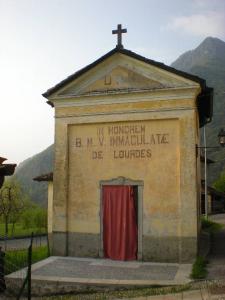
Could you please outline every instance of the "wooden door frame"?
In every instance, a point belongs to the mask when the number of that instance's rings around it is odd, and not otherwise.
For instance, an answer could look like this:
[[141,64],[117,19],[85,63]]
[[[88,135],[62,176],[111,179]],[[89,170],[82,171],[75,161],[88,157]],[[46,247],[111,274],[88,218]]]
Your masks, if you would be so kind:
[[143,192],[144,182],[141,180],[133,180],[128,178],[122,177],[112,178],[114,179],[105,180],[101,180],[100,183],[100,240],[99,257],[104,258],[103,233],[103,186],[110,185],[116,185],[120,186],[123,185],[132,186],[136,186],[138,191],[137,207],[138,211],[138,243],[137,260],[142,260],[143,252],[142,247],[143,225]]

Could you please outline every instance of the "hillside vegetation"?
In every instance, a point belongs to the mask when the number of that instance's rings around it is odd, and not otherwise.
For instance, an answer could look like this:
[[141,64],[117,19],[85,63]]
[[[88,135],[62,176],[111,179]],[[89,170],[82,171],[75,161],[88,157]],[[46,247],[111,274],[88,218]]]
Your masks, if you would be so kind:
[[14,176],[15,176],[20,183],[25,192],[27,192],[31,197],[32,201],[42,206],[47,206],[47,182],[39,182],[33,181],[33,178],[43,174],[51,172],[53,170],[54,146],[55,145],[51,145],[50,147],[30,158],[24,161],[16,168],[16,172]]
[[[225,42],[217,38],[207,37],[196,49],[187,52],[180,56],[171,66],[177,69],[196,75],[205,79],[208,87],[214,87],[214,96],[213,121],[206,126],[207,146],[219,146],[218,141],[218,135],[220,128],[225,128]],[[217,178],[225,166],[225,149],[220,147],[217,149],[208,149],[208,157],[217,162],[210,166],[208,172],[210,185]]]

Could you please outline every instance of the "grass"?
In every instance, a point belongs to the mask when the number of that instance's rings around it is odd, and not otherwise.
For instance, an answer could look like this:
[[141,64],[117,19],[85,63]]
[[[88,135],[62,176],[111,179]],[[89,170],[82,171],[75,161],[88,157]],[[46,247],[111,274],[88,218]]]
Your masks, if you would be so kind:
[[199,255],[196,259],[195,263],[193,264],[192,269],[191,278],[194,279],[204,279],[206,277],[207,273],[206,264],[207,266],[207,260],[204,258],[200,256]]
[[[27,248],[26,250],[17,250],[7,251],[5,257],[5,273],[8,274],[16,271],[27,266],[28,252]],[[48,250],[47,246],[41,246],[43,247],[33,248],[32,255],[32,263],[42,260],[48,257]]]
[[125,298],[144,297],[156,295],[161,295],[177,293],[189,290],[190,289],[190,285],[182,285],[184,286],[163,287],[159,287],[139,288],[127,290],[110,291],[104,292],[91,292],[67,295],[54,296],[48,297],[43,297],[40,299],[47,300],[102,300],[120,298]]
[[[31,235],[32,231],[35,234],[41,234],[46,233],[46,229],[44,228],[23,228],[22,224],[17,223],[16,225],[15,223],[15,229],[13,234],[12,231],[12,224],[9,224],[9,230],[8,237],[12,237],[27,236]],[[5,235],[5,225],[2,223],[0,223],[0,237],[4,237]]]
[[203,230],[212,234],[217,232],[221,230],[224,226],[223,224],[217,223],[207,219],[204,217],[202,217],[201,222],[202,226],[202,230]]

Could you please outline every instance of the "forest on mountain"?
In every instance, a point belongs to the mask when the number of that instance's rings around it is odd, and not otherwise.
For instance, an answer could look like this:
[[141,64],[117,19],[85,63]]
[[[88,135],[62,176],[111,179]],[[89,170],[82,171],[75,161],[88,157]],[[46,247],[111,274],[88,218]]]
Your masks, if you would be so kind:
[[25,193],[29,195],[32,201],[40,205],[40,206],[47,207],[47,182],[39,182],[32,180],[37,176],[48,173],[53,170],[54,150],[54,145],[52,145],[43,151],[27,159],[21,163],[19,165],[16,169],[15,176],[17,180],[21,185]]
[[[225,128],[225,42],[217,38],[208,37],[195,49],[187,52],[180,56],[171,66],[175,68],[198,76],[206,80],[207,86],[214,88],[213,118],[211,123],[206,125],[207,147],[214,147],[218,146],[218,148],[207,148],[207,157],[213,160],[215,163],[210,165],[208,169],[209,184],[213,184],[225,167],[225,149],[218,144],[218,134],[221,128]],[[202,147],[203,145],[203,138],[202,140]]]

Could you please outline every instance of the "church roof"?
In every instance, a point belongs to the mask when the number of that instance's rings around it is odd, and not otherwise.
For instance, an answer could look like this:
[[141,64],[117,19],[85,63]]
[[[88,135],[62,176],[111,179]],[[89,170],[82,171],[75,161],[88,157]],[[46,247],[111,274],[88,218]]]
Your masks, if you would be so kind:
[[[120,47],[116,47],[92,63],[83,68],[69,76],[65,79],[60,82],[53,87],[49,89],[45,93],[41,94],[46,98],[50,97],[54,93],[88,71],[116,53],[120,53],[141,61],[159,68],[187,79],[191,80],[200,84],[202,91],[198,98],[198,103],[197,103],[199,111],[200,117],[200,125],[202,126],[207,123],[211,121],[212,117],[213,109],[213,88],[206,87],[206,81],[198,76],[187,73],[176,69],[159,62],[149,59],[129,50]],[[48,101],[47,103],[53,106],[52,102]]]

